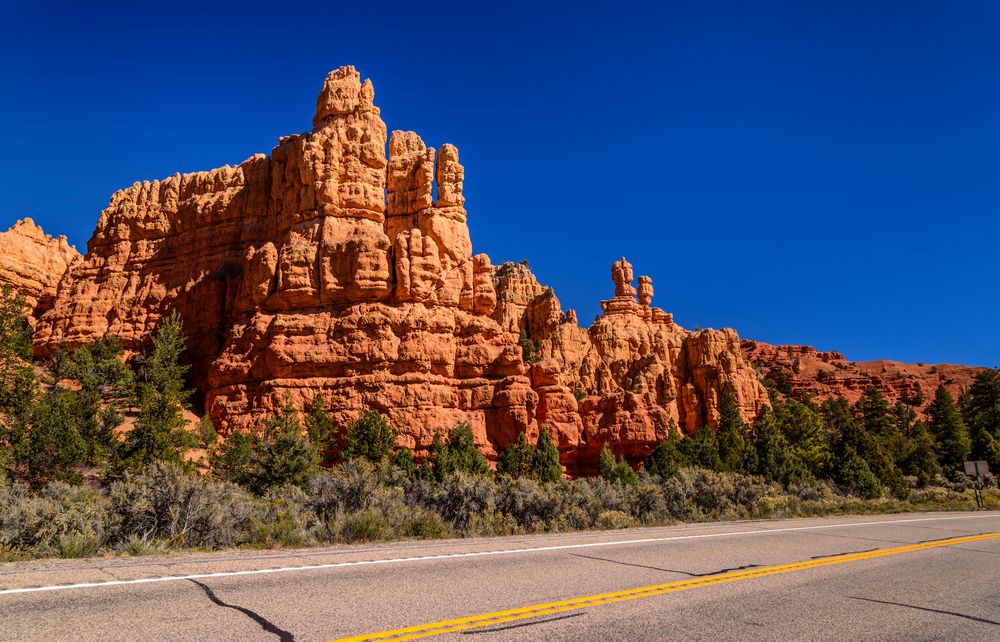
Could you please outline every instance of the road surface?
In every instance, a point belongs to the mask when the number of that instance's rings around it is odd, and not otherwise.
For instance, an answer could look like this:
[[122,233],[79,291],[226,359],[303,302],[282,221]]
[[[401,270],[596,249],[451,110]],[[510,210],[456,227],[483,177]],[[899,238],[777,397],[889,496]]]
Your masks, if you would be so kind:
[[735,522],[601,532],[427,542],[275,552],[244,551],[145,558],[107,558],[0,564],[0,640],[185,640],[292,641],[356,639],[517,640],[863,640],[1000,640],[1000,512],[917,514]]

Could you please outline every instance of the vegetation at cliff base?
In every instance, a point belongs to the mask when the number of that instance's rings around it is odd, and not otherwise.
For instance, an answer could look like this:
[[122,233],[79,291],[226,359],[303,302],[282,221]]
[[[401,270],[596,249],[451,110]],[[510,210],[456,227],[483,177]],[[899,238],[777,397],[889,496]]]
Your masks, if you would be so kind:
[[[963,474],[963,462],[972,457],[1000,467],[1000,373],[985,370],[958,401],[940,387],[926,408],[927,423],[918,420],[919,397],[891,406],[879,390],[870,388],[854,405],[839,397],[818,403],[776,397],[748,424],[728,383],[720,392],[716,425],[685,434],[671,421],[657,447],[640,453],[614,453],[605,437],[581,451],[581,461],[563,462],[557,431],[542,425],[536,436],[521,433],[504,445],[488,443],[481,427],[466,423],[436,427],[432,442],[415,451],[406,446],[389,416],[372,409],[346,419],[328,406],[322,390],[304,391],[303,398],[284,397],[274,413],[221,438],[207,413],[199,420],[189,413],[194,396],[186,380],[184,327],[176,313],[163,317],[146,350],[129,358],[112,335],[34,361],[23,299],[5,287],[0,308],[0,561],[46,556],[77,557],[109,552],[140,556],[182,548],[307,546],[316,544],[619,528],[687,521],[974,507],[973,481]],[[988,507],[1000,508],[1000,491],[988,476],[984,493]],[[593,477],[564,478],[563,463],[594,473]],[[538,347],[524,340],[522,347],[535,359]],[[495,471],[483,451],[496,455]]]

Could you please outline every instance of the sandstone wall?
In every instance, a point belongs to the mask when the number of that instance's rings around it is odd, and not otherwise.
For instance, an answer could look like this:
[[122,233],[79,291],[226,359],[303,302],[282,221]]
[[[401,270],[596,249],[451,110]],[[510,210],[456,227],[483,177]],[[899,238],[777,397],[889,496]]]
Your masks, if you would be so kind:
[[81,257],[79,253],[69,244],[64,236],[54,238],[45,234],[29,217],[16,222],[10,229],[0,235],[0,285],[7,284],[24,295],[29,311],[29,319],[32,323],[53,305],[59,282],[70,266]]

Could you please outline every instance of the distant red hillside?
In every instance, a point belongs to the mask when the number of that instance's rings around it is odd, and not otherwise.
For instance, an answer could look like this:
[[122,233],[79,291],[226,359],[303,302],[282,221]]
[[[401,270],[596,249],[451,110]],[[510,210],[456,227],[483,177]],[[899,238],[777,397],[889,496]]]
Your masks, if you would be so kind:
[[772,378],[781,391],[797,399],[812,397],[817,401],[842,395],[852,403],[858,400],[869,387],[877,387],[893,404],[899,401],[913,401],[922,393],[922,400],[919,407],[922,414],[939,385],[944,385],[957,399],[972,383],[975,378],[984,368],[949,364],[910,364],[887,360],[860,362],[847,360],[844,354],[835,351],[821,352],[810,346],[798,345],[773,345],[752,340],[741,340],[741,349],[744,356],[756,369],[761,379]]

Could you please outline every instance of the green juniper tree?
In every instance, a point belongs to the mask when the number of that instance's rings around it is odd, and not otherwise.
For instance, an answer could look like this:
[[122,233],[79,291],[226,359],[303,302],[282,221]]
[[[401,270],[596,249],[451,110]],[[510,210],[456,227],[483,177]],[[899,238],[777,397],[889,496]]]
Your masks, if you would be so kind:
[[773,420],[788,443],[795,456],[805,464],[812,475],[817,478],[824,478],[831,474],[833,463],[833,454],[824,421],[813,404],[794,400],[777,401],[773,406]]
[[37,383],[32,363],[32,329],[28,322],[27,308],[23,294],[17,292],[8,284],[4,284],[0,290],[0,413],[11,414],[23,413],[29,408],[36,393]]
[[936,443],[934,438],[922,422],[918,422],[913,426],[911,438],[907,441],[907,450],[904,460],[904,470],[907,474],[915,476],[920,487],[925,487],[938,475],[942,472],[936,452]]
[[786,486],[795,483],[811,482],[815,479],[807,465],[803,462],[785,436],[780,427],[774,413],[765,406],[755,424],[757,461],[756,473],[772,481],[776,481]]
[[497,465],[497,473],[515,478],[531,476],[535,449],[528,443],[524,432],[521,432],[515,442],[502,450]]
[[390,458],[398,437],[398,432],[379,412],[372,410],[366,410],[360,417],[349,425],[346,432],[346,444],[342,454],[346,459],[365,459],[376,464]]
[[532,456],[531,468],[533,476],[542,482],[554,482],[562,479],[562,469],[558,449],[544,424],[540,430],[539,437]]
[[333,420],[326,407],[324,400],[320,395],[316,395],[307,408],[305,420],[307,435],[319,454],[321,465],[328,468],[332,465],[336,455],[335,446],[336,431]]
[[600,477],[608,481],[620,483],[624,485],[633,486],[637,485],[638,479],[635,473],[624,457],[616,458],[610,449],[609,445],[605,443],[600,451],[598,471]]
[[442,441],[440,434],[435,435],[431,448],[432,463],[431,468],[434,478],[440,481],[450,474],[457,472],[476,475],[486,474],[489,470],[489,464],[485,457],[475,444],[474,436],[471,427],[468,423],[460,423],[449,431],[447,439]]
[[707,426],[703,426],[693,434],[681,440],[678,445],[679,451],[691,466],[717,471],[721,471],[722,465],[719,453],[719,448],[715,431]]

